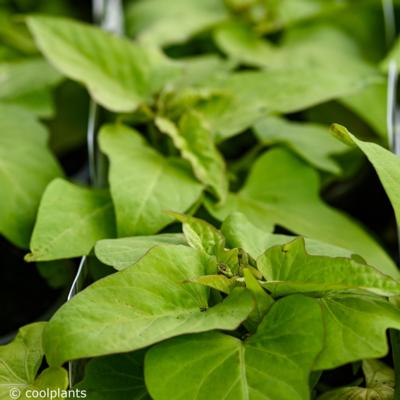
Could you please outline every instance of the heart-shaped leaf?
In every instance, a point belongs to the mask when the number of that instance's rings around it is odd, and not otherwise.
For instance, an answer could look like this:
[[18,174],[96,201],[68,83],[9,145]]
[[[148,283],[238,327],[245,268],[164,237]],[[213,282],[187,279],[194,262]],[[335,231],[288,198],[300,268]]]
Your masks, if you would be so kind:
[[138,132],[122,125],[108,125],[102,128],[100,135],[100,144],[103,151],[108,155],[111,164],[109,176],[112,196],[116,211],[117,224],[119,236],[146,235],[154,234],[173,221],[172,217],[167,215],[166,211],[185,212],[199,197],[203,188],[184,167],[174,160],[166,158],[146,144]]
[[0,104],[0,112],[1,116],[0,123],[0,233],[17,245],[25,248],[29,247],[29,241],[40,199],[48,183],[55,178],[62,175],[61,169],[47,147],[47,133],[43,126],[37,122],[31,114],[16,107]]
[[63,368],[54,367],[45,369],[37,376],[44,354],[42,343],[42,336],[45,323],[40,322],[27,325],[20,329],[15,339],[10,343],[6,345],[0,346],[0,399],[9,399],[12,395],[19,396],[17,398],[25,398],[24,394],[29,390],[52,389],[58,389],[66,390],[68,382],[67,373]]
[[88,398],[95,400],[150,400],[144,381],[143,370],[144,351],[138,351],[136,352],[119,355],[114,355],[96,358],[91,360],[86,366],[84,379],[75,387],[81,390],[85,390]]
[[208,208],[217,219],[224,220],[231,212],[240,211],[254,224],[262,230],[270,230],[273,225],[280,225],[298,234],[347,249],[362,256],[371,265],[383,272],[395,277],[399,277],[399,273],[396,267],[380,246],[357,223],[341,212],[326,205],[319,197],[319,178],[317,172],[286,150],[277,148],[265,153],[255,162],[244,186],[238,193],[229,195],[227,203],[222,208],[208,202]]
[[177,69],[172,64],[167,62],[157,53],[153,53],[126,39],[119,38],[98,28],[85,24],[67,19],[44,16],[34,16],[27,19],[28,25],[35,39],[38,46],[48,59],[65,75],[86,85],[93,98],[100,104],[113,111],[120,112],[134,111],[142,103],[149,100],[152,93],[162,87],[165,78],[169,76],[175,76]]
[[278,297],[294,293],[304,293],[359,289],[366,290],[384,296],[391,296],[400,294],[400,283],[388,276],[381,273],[374,268],[350,258],[346,258],[319,256],[313,256],[306,253],[304,239],[300,238],[288,244],[273,247],[266,251],[264,255],[258,258],[257,265],[266,280],[263,284],[273,295]]
[[151,395],[155,400],[165,400],[173,398],[177,400],[192,398],[200,400],[215,400],[224,398],[235,400],[309,400],[308,376],[314,361],[322,346],[322,329],[320,308],[312,300],[302,296],[290,296],[279,301],[273,305],[254,335],[242,342],[240,339],[220,333],[208,333],[172,339],[154,347],[147,353],[145,361],[145,381]]
[[[227,246],[231,248],[241,248],[247,252],[251,256],[255,259],[262,255],[265,251],[271,247],[288,243],[294,240],[295,236],[276,234],[261,229],[249,221],[245,215],[239,212],[232,212],[224,221],[221,227],[221,231],[226,239]],[[333,257],[351,257],[352,252],[348,250],[322,242],[314,239],[304,238],[305,243],[305,247],[308,253],[312,255],[321,255]]]
[[400,329],[400,311],[386,300],[380,297],[348,293],[331,293],[317,301],[321,307],[325,333],[325,344],[314,365],[315,370],[331,369],[350,362],[366,359],[384,357],[388,351],[386,332],[389,328]]
[[31,253],[26,256],[26,261],[43,261],[81,256],[89,254],[97,240],[115,236],[115,218],[112,203],[108,192],[104,190],[96,190],[77,186],[61,179],[55,179],[47,188],[44,194],[40,205],[36,224],[32,236],[30,245]]
[[187,282],[192,278],[204,275],[216,266],[208,256],[197,250],[184,246],[155,247],[135,265],[98,281],[80,293],[62,307],[50,321],[45,333],[44,345],[48,362],[52,365],[60,365],[67,360],[137,350],[174,336],[217,329],[234,330],[248,315],[254,306],[251,294],[243,289],[234,290],[222,303],[210,308],[208,304],[208,289],[203,286]]

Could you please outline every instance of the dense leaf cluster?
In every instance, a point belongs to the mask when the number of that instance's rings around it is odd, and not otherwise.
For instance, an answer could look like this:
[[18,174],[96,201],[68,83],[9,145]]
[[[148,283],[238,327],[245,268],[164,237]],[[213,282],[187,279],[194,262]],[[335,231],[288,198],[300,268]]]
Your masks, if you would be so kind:
[[[87,256],[96,261],[97,279],[108,265],[107,276],[98,279],[57,311],[48,323],[25,325],[12,343],[0,347],[0,399],[7,398],[10,388],[67,388],[66,361],[88,359],[83,380],[76,386],[87,390],[90,399],[221,400],[278,400],[394,398],[394,371],[378,359],[388,355],[387,329],[400,330],[400,311],[396,303],[400,292],[400,272],[381,244],[361,223],[321,198],[321,190],[355,178],[365,155],[376,171],[400,224],[400,160],[386,148],[386,70],[390,59],[400,59],[399,44],[387,56],[383,50],[383,27],[380,1],[288,0],[139,0],[126,5],[128,37],[122,38],[70,18],[39,15],[26,17],[27,31],[3,51],[10,57],[0,64],[0,233],[17,246],[30,249],[26,261],[45,262]],[[109,161],[105,188],[92,188],[68,180],[47,146],[47,132],[37,118],[52,117],[51,91],[63,77],[79,82],[108,113],[99,133],[99,149]],[[341,388],[326,386],[320,374],[351,363],[361,379]],[[36,55],[16,62],[10,52],[22,50],[15,43]],[[360,140],[340,124],[326,125],[333,122],[348,123],[362,132]],[[45,355],[48,368],[39,369]],[[35,53],[36,45],[45,59]]]

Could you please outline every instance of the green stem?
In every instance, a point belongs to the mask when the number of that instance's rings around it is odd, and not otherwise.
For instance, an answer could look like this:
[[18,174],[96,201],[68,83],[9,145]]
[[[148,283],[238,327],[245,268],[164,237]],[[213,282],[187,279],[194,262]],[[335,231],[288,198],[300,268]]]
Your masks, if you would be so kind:
[[390,339],[392,350],[392,354],[394,366],[395,374],[395,393],[393,399],[396,400],[400,400],[400,332],[396,330],[392,329],[390,331]]

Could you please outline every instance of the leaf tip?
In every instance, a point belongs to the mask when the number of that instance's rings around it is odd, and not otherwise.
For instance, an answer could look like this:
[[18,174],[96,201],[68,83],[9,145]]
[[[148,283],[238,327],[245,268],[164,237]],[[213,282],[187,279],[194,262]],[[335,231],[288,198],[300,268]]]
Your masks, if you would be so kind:
[[352,147],[356,147],[351,134],[346,127],[336,123],[335,123],[330,126],[330,130],[333,135],[339,140],[344,143]]

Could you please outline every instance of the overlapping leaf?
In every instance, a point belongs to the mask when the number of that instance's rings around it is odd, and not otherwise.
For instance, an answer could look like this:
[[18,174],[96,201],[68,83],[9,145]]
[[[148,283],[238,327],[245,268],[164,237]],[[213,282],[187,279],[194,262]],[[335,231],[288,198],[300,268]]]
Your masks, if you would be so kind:
[[400,283],[365,264],[350,258],[319,256],[310,256],[305,250],[305,244],[303,239],[299,238],[288,244],[273,247],[266,251],[264,255],[258,258],[257,265],[266,280],[263,284],[274,296],[282,296],[294,293],[324,292],[354,289],[363,289],[383,296],[400,295]]
[[85,378],[75,387],[81,390],[85,390],[88,398],[92,400],[150,400],[145,386],[143,372],[143,361],[144,355],[142,351],[138,352],[108,356],[93,359],[87,365],[85,369]]
[[173,122],[163,118],[156,119],[157,126],[163,132],[169,135],[173,141],[175,145],[180,151],[183,158],[189,161],[192,166],[193,172],[200,181],[211,188],[212,192],[224,203],[228,190],[225,161],[215,145],[212,134],[207,128],[200,115],[190,112],[183,115],[180,120],[177,127]]
[[115,226],[113,206],[108,192],[104,190],[87,189],[57,178],[47,188],[44,194],[40,205],[36,224],[32,236],[30,245],[31,253],[26,256],[27,261],[42,261],[82,256],[89,254],[97,240],[115,236]]
[[185,41],[194,35],[210,27],[224,19],[227,15],[223,1],[207,0],[203,0],[199,2],[195,0],[171,0],[167,2],[160,0],[142,0],[132,4],[128,10],[127,14],[128,30],[131,35],[144,42],[160,45],[168,45]]
[[28,24],[40,49],[50,61],[61,71],[70,78],[79,81],[86,85],[93,98],[100,104],[113,111],[126,112],[135,110],[139,104],[149,99],[152,93],[161,87],[166,77],[175,74],[176,67],[165,61],[161,55],[150,50],[146,50],[131,42],[126,39],[118,38],[109,33],[82,23],[60,18],[40,16],[28,17]]
[[160,235],[138,236],[124,238],[100,240],[95,247],[95,254],[98,259],[105,264],[113,267],[118,270],[124,269],[134,264],[148,252],[152,248],[159,245],[165,245],[169,244],[173,245],[186,244],[185,237],[181,234],[158,234]]
[[318,400],[362,400],[372,398],[383,400],[394,400],[394,394],[395,378],[393,369],[392,369],[383,363],[377,360],[364,360],[362,366],[366,381],[366,387],[357,387],[351,386],[333,390],[327,392],[318,398]]
[[312,165],[320,169],[336,174],[341,172],[340,165],[331,157],[335,154],[346,152],[346,147],[334,140],[331,136],[327,127],[313,123],[295,122],[290,122],[278,117],[268,117],[257,122],[254,127],[255,134],[263,144],[269,145],[277,143],[286,145],[302,158]]
[[1,118],[0,123],[0,233],[18,246],[27,248],[41,196],[47,185],[51,180],[62,174],[61,169],[47,147],[47,133],[43,126],[39,124],[31,114],[13,106],[0,105]]
[[226,95],[218,97],[197,107],[209,125],[217,140],[222,140],[230,137],[246,129],[268,113],[276,112],[281,113],[290,113],[297,112],[318,104],[356,92],[371,84],[382,81],[382,77],[373,69],[357,69],[356,73],[343,73],[330,65],[312,64],[308,66],[292,66],[264,71],[243,71],[234,73],[210,83],[214,88],[226,93]]
[[314,366],[315,370],[331,369],[350,362],[372,358],[379,358],[385,356],[388,351],[386,332],[389,328],[400,329],[400,311],[386,300],[379,297],[348,293],[334,293],[317,300],[321,305],[325,334],[325,342],[323,350],[319,355]]
[[0,399],[5,400],[10,399],[10,394],[17,393],[16,390],[19,390],[19,395],[24,397],[24,393],[28,390],[41,389],[66,389],[68,382],[67,374],[64,369],[56,367],[45,369],[37,376],[44,354],[42,344],[42,336],[45,323],[35,323],[26,326],[20,329],[15,339],[10,343],[6,345],[0,346]]
[[[292,241],[296,238],[288,235],[274,234],[259,228],[248,220],[245,215],[239,212],[234,212],[225,219],[221,227],[221,231],[226,239],[227,245],[232,248],[242,248],[254,258],[261,256],[268,248],[278,245],[282,245]],[[304,238],[306,250],[310,255],[323,255],[333,257],[351,257],[352,252],[348,250],[322,242],[314,239]]]
[[234,330],[246,318],[253,308],[253,301],[250,293],[243,289],[237,289],[220,304],[209,308],[208,303],[208,289],[199,285],[187,283],[191,278],[203,275],[212,268],[209,257],[198,251],[184,246],[155,247],[135,265],[98,281],[79,294],[61,308],[50,321],[45,333],[44,343],[47,359],[51,365],[59,365],[67,360],[136,350],[177,335],[200,332],[216,329]]
[[243,342],[239,339],[220,333],[209,333],[173,339],[154,347],[148,352],[145,362],[145,379],[151,396],[156,400],[195,398],[199,400],[223,399],[238,400],[253,400],[257,399],[274,400],[291,400],[310,399],[308,376],[314,361],[322,346],[322,327],[319,307],[310,299],[300,296],[292,296],[279,301],[273,306],[253,336]]
[[53,87],[61,81],[61,75],[44,60],[39,58],[34,58],[29,60],[0,63],[0,79],[1,83],[0,90],[0,102],[17,106],[38,115],[42,117],[49,117],[53,112],[53,106],[50,92]]
[[276,224],[284,227],[298,234],[347,249],[364,257],[370,265],[387,274],[398,277],[399,273],[391,260],[374,240],[354,221],[342,213],[326,205],[319,197],[319,178],[315,171],[290,153],[282,149],[274,149],[261,156],[254,165],[244,187],[238,193],[229,195],[226,205],[221,207],[208,203],[208,207],[215,217],[224,220],[231,212],[240,211],[254,224],[262,230],[269,230]]
[[152,235],[173,221],[172,217],[167,215],[166,211],[184,212],[198,199],[203,188],[181,164],[172,159],[166,158],[146,144],[137,131],[120,125],[110,125],[104,127],[100,134],[100,144],[103,151],[108,155],[111,164],[109,176],[112,196],[116,211],[118,231],[120,236],[143,235]]

